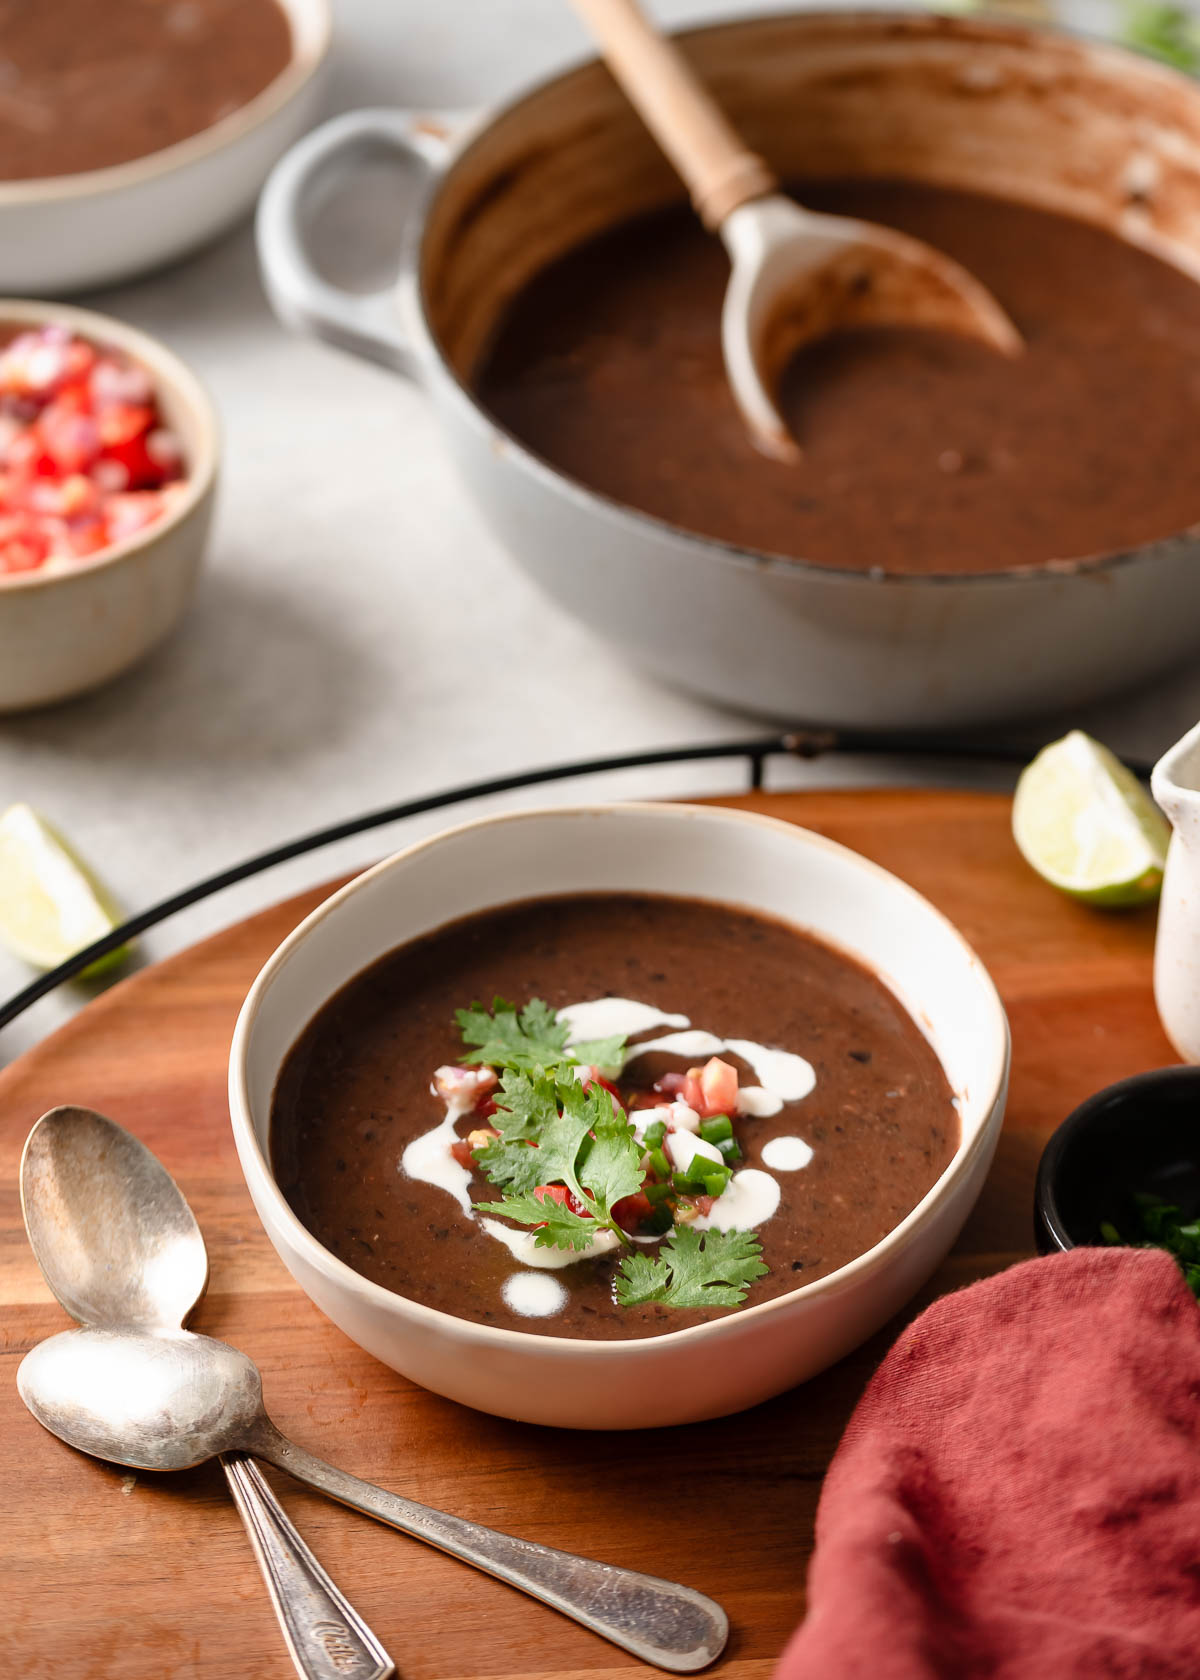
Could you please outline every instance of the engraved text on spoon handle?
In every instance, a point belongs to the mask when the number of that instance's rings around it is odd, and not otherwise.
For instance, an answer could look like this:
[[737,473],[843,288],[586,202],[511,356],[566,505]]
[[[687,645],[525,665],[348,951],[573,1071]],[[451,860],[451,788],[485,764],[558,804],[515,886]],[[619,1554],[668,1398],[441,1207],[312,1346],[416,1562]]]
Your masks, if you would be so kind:
[[265,1579],[292,1659],[302,1680],[391,1680],[396,1671],[385,1650],[322,1568],[289,1521],[254,1462],[240,1454],[228,1454],[221,1461],[235,1502],[245,1525]]

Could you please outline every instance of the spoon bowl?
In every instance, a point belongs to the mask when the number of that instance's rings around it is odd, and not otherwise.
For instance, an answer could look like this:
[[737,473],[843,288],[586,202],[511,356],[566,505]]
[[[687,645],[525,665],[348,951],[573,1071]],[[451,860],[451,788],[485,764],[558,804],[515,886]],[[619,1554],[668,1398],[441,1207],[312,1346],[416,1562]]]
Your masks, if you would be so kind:
[[91,1109],[65,1105],[46,1114],[29,1135],[21,1163],[21,1199],[27,1233],[39,1266],[52,1292],[72,1317],[91,1326],[179,1329],[194,1309],[208,1286],[208,1260],[202,1233],[181,1191],[154,1155],[131,1134]]
[[803,344],[829,333],[868,324],[936,329],[979,339],[1002,354],[1016,355],[1023,345],[1019,332],[991,294],[956,262],[918,240],[866,221],[809,212],[782,194],[775,173],[742,140],[674,44],[659,33],[634,0],[572,0],[576,10],[593,31],[611,71],[687,185],[704,226],[721,236],[733,265],[722,313],[722,349],[731,390],[754,441],[764,452],[783,460],[801,453],[778,408],[774,394],[786,362]]
[[133,1468],[158,1471],[188,1470],[224,1452],[246,1448],[262,1411],[261,1378],[252,1360],[225,1343],[184,1331],[124,1332],[85,1328],[56,1335],[33,1348],[18,1368],[17,1383],[21,1398],[37,1420],[61,1440],[85,1453]]
[[780,459],[798,458],[801,444],[789,431],[773,396],[789,360],[806,344],[837,331],[872,326],[933,329],[979,339],[1001,354],[1013,356],[1023,348],[1019,332],[991,294],[963,266],[921,241],[871,222],[811,212],[774,192],[731,211],[719,230],[732,264],[721,317],[722,350],[731,390],[759,448]]

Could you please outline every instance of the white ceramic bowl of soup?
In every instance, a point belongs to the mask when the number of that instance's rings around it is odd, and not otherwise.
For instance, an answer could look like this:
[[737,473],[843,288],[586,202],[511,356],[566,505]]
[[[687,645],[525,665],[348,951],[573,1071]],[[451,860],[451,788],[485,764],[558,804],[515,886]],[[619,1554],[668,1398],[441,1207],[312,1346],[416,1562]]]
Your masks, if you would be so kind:
[[53,177],[0,181],[0,291],[20,295],[56,295],[114,283],[169,262],[204,244],[248,213],[273,165],[311,124],[318,113],[319,73],[327,57],[332,28],[331,0],[279,0],[291,28],[292,50],[288,64],[258,95],[211,126],[168,147],[111,167]]
[[[840,1358],[888,1320],[926,1280],[949,1249],[982,1187],[1002,1123],[1009,1064],[1009,1033],[1002,1004],[979,958],[947,920],[909,886],[852,851],[809,831],[759,815],[681,804],[630,804],[531,811],[469,823],[418,843],[359,876],[306,918],[263,967],[240,1012],[231,1049],[229,1091],[234,1136],[250,1194],[271,1242],[303,1290],[352,1340],[408,1378],[453,1400],[508,1418],[563,1427],[621,1429],[683,1423],[737,1412],[805,1380]],[[772,916],[841,948],[886,981],[931,1042],[957,1101],[960,1144],[942,1175],[910,1214],[873,1248],[821,1280],[698,1326],[640,1339],[588,1341],[492,1327],[418,1304],[364,1278],[324,1248],[294,1215],[272,1174],[268,1144],[272,1095],[284,1058],[311,1019],[348,981],[395,947],[463,916],[529,898],[596,891],[635,891],[713,900]]]
[[187,366],[156,339],[106,315],[59,304],[0,298],[0,328],[58,325],[100,347],[113,348],[149,374],[164,422],[181,442],[185,478],[164,515],[131,536],[69,566],[0,575],[0,715],[63,701],[102,685],[144,657],[174,629],[191,601],[201,566],[213,510],[219,455],[219,431],[215,413],[203,386]]

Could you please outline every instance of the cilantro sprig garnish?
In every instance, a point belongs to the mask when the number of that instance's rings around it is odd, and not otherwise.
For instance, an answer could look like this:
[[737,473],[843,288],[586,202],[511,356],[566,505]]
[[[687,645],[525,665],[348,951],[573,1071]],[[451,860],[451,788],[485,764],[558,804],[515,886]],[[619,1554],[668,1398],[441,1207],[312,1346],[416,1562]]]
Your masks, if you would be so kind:
[[499,1200],[472,1204],[477,1211],[531,1228],[537,1246],[584,1252],[602,1232],[610,1232],[625,1249],[615,1280],[616,1301],[624,1308],[656,1303],[676,1309],[740,1306],[752,1282],[767,1272],[757,1237],[750,1231],[693,1230],[689,1225],[676,1225],[655,1255],[632,1250],[631,1237],[614,1215],[619,1204],[647,1188],[646,1161],[663,1152],[638,1139],[634,1125],[606,1087],[597,1081],[581,1082],[580,1067],[621,1068],[627,1049],[623,1035],[568,1046],[571,1025],[539,998],[521,1008],[496,997],[490,1011],[477,1004],[456,1013],[465,1044],[471,1047],[465,1063],[493,1067],[500,1076],[489,1124],[497,1134],[472,1152],[478,1168],[504,1193]]
[[[597,1084],[586,1090],[575,1078],[530,1077],[509,1072],[504,1077],[492,1120],[500,1136],[476,1153],[476,1160],[488,1178],[508,1192],[502,1200],[475,1207],[535,1227],[538,1246],[586,1249],[601,1229],[611,1230],[624,1242],[629,1240],[612,1215],[616,1202],[639,1191],[642,1184],[641,1149],[632,1124],[616,1106],[608,1090]],[[562,1184],[588,1212],[580,1214],[563,1204],[533,1196],[536,1187]]]
[[703,1308],[741,1305],[752,1282],[769,1271],[761,1259],[761,1245],[752,1231],[695,1230],[689,1226],[677,1227],[654,1257],[641,1252],[623,1255],[616,1280],[616,1299],[624,1307],[655,1303],[677,1308]]
[[559,1068],[588,1064],[604,1068],[621,1066],[624,1058],[625,1042],[624,1034],[566,1047],[571,1028],[543,1000],[533,999],[521,1010],[497,996],[490,1013],[477,1003],[456,1013],[465,1044],[476,1047],[464,1059],[467,1064],[484,1064],[500,1069],[549,1072]]
[[1195,73],[1200,69],[1200,28],[1186,6],[1157,0],[1127,0],[1123,27],[1120,37],[1124,43],[1146,52],[1186,72]]

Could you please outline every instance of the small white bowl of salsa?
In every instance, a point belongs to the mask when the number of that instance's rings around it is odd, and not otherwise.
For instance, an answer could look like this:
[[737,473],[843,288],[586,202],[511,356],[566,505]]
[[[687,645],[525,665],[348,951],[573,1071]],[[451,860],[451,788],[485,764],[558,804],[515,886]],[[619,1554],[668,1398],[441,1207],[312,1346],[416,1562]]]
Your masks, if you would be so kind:
[[29,709],[66,699],[97,687],[141,659],[174,628],[192,597],[212,513],[219,451],[218,426],[210,400],[194,374],[161,343],[115,319],[64,305],[0,298],[0,713]]

